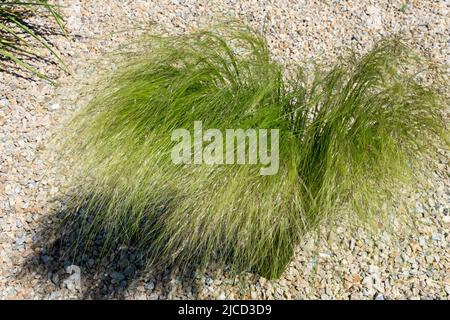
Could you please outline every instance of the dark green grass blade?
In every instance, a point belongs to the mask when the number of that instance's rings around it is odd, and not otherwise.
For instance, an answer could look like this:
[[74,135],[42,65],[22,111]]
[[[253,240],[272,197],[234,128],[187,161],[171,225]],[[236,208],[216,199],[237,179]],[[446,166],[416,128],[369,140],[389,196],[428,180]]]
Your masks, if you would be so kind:
[[50,81],[50,79],[35,68],[29,63],[24,60],[24,56],[29,56],[31,52],[34,57],[38,55],[30,50],[37,44],[45,48],[53,58],[55,58],[66,72],[68,71],[67,66],[57,53],[53,49],[46,39],[45,39],[34,30],[32,26],[29,26],[26,20],[31,15],[39,15],[47,12],[52,16],[54,21],[60,29],[66,36],[62,17],[54,5],[50,4],[46,1],[25,2],[19,1],[13,1],[0,3],[0,43],[3,57],[12,61],[43,79]]

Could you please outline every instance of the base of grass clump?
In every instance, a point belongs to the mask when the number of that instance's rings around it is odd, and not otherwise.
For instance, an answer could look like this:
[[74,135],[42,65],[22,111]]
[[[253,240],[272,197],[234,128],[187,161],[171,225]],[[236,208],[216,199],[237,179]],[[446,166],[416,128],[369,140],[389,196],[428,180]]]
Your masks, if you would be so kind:
[[[69,207],[86,218],[79,236],[92,240],[100,232],[106,232],[106,250],[118,241],[129,242],[146,251],[152,264],[204,267],[212,262],[225,264],[233,271],[254,271],[268,278],[278,278],[291,259],[296,245],[305,233],[317,229],[326,219],[335,219],[340,207],[348,207],[356,217],[368,220],[380,217],[380,208],[392,198],[392,187],[409,181],[413,167],[424,153],[432,154],[446,131],[441,113],[447,102],[439,92],[442,84],[427,66],[427,60],[418,57],[398,39],[382,40],[364,57],[336,65],[331,71],[316,70],[312,81],[306,81],[302,72],[292,79],[286,79],[282,67],[272,60],[264,38],[246,27],[232,24],[181,36],[147,36],[140,39],[137,50],[123,54],[123,61],[114,73],[99,82],[93,99],[68,123],[69,135],[63,148],[72,160],[73,181],[78,186],[76,194],[69,202]],[[274,175],[260,176],[260,165],[174,165],[170,156],[174,144],[170,134],[177,128],[192,129],[195,121],[202,121],[204,128],[279,129],[279,172]],[[435,80],[426,86],[418,77]]]

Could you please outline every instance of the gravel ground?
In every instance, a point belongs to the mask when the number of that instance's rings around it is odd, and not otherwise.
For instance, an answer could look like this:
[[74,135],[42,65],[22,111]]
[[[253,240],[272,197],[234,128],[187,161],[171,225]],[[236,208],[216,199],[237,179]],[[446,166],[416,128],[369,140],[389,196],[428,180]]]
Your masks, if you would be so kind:
[[79,107],[76,85],[96,73],[91,62],[143,32],[137,27],[151,27],[154,31],[186,32],[226,17],[238,18],[259,29],[266,23],[269,43],[274,56],[281,61],[306,61],[315,57],[326,63],[336,61],[343,48],[351,47],[359,52],[369,49],[375,40],[386,34],[401,32],[416,39],[412,44],[443,63],[450,63],[449,45],[450,5],[448,1],[212,1],[115,1],[67,0],[57,2],[62,4],[70,37],[55,35],[50,36],[54,45],[71,68],[72,74],[68,75],[52,65],[42,65],[43,69],[58,79],[58,86],[52,86],[40,80],[22,78],[26,73],[0,73],[0,299],[31,298],[60,299],[77,298],[176,299],[182,298],[217,299],[249,298],[256,299],[419,299],[450,299],[450,180],[449,153],[442,152],[438,163],[433,164],[433,175],[414,191],[406,195],[407,203],[397,207],[398,216],[413,215],[418,222],[415,229],[405,228],[400,218],[394,221],[394,234],[381,225],[376,235],[342,221],[331,233],[324,232],[300,244],[294,259],[280,280],[272,281],[250,274],[234,278],[211,267],[209,272],[182,278],[170,270],[144,270],[145,259],[131,248],[118,248],[118,256],[99,259],[94,251],[73,262],[62,255],[65,244],[54,234],[48,232],[49,225],[55,220],[54,211],[59,209],[64,177],[57,174],[54,156],[48,149],[52,135],[66,117]]

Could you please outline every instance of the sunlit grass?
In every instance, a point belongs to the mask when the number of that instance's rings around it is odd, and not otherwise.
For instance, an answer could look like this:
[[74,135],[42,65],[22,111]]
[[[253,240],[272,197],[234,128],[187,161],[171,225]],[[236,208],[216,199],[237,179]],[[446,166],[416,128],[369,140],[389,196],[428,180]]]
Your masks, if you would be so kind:
[[[69,123],[63,150],[73,161],[73,183],[79,187],[69,203],[70,210],[81,215],[85,221],[79,233],[85,238],[92,239],[101,231],[106,231],[106,250],[116,242],[131,243],[148,252],[151,264],[203,267],[212,262],[227,264],[234,271],[251,270],[270,278],[278,277],[292,258],[294,248],[305,233],[318,228],[328,219],[337,219],[341,208],[346,207],[356,218],[368,221],[383,218],[382,206],[390,201],[402,183],[411,183],[414,167],[425,153],[433,154],[447,132],[441,112],[448,105],[445,96],[441,94],[442,80],[428,65],[428,60],[418,57],[398,39],[384,40],[363,57],[342,62],[328,71],[318,70],[309,76],[302,69],[294,78],[286,79],[282,67],[272,60],[264,37],[243,26],[232,24],[188,35],[159,37],[147,36],[140,39],[138,50],[125,53],[116,73],[106,75],[97,85],[95,96]],[[176,128],[191,129],[196,120],[202,120],[205,128],[280,128],[280,171],[274,176],[260,176],[258,165],[174,165],[169,157],[172,148],[171,133]]]

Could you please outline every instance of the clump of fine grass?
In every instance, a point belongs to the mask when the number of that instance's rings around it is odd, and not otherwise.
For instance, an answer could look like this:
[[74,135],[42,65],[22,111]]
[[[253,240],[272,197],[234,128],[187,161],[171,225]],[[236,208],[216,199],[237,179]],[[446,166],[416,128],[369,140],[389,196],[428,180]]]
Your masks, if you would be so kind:
[[43,27],[29,21],[34,17],[50,17],[59,30],[65,34],[64,27],[64,21],[56,6],[50,3],[46,0],[25,1],[21,0],[12,1],[6,0],[0,0],[0,67],[4,68],[5,62],[9,61],[27,70],[41,78],[50,81],[47,75],[38,70],[29,60],[40,59],[40,57],[36,47],[40,47],[45,48],[56,61],[65,68],[65,64],[53,49],[51,44],[43,34]]
[[[306,232],[319,228],[324,219],[336,219],[340,208],[346,207],[357,217],[369,220],[378,218],[382,212],[380,204],[389,201],[399,184],[408,182],[414,164],[426,153],[433,153],[446,129],[441,113],[446,104],[436,83],[426,85],[417,79],[416,70],[425,77],[432,74],[425,64],[397,39],[384,40],[362,58],[338,65],[328,72],[318,70],[310,83],[300,74],[286,81],[281,67],[271,59],[266,42],[262,36],[245,27],[234,24],[185,35],[141,38],[138,51],[124,54],[124,62],[103,82],[88,105],[79,112],[69,124],[70,135],[63,147],[73,161],[73,181],[78,183],[76,194],[69,203],[70,210],[81,215],[83,221],[80,233],[84,239],[94,239],[101,231],[106,233],[106,250],[116,242],[131,243],[147,252],[151,263],[184,267],[193,264],[202,267],[213,261],[226,264],[236,271],[251,270],[270,278],[279,276],[290,260],[295,246]],[[268,128],[280,130],[280,162],[278,175],[260,176],[259,165],[174,165],[170,157],[172,147],[171,132],[178,128],[192,129],[194,121],[203,121],[203,128]]]

